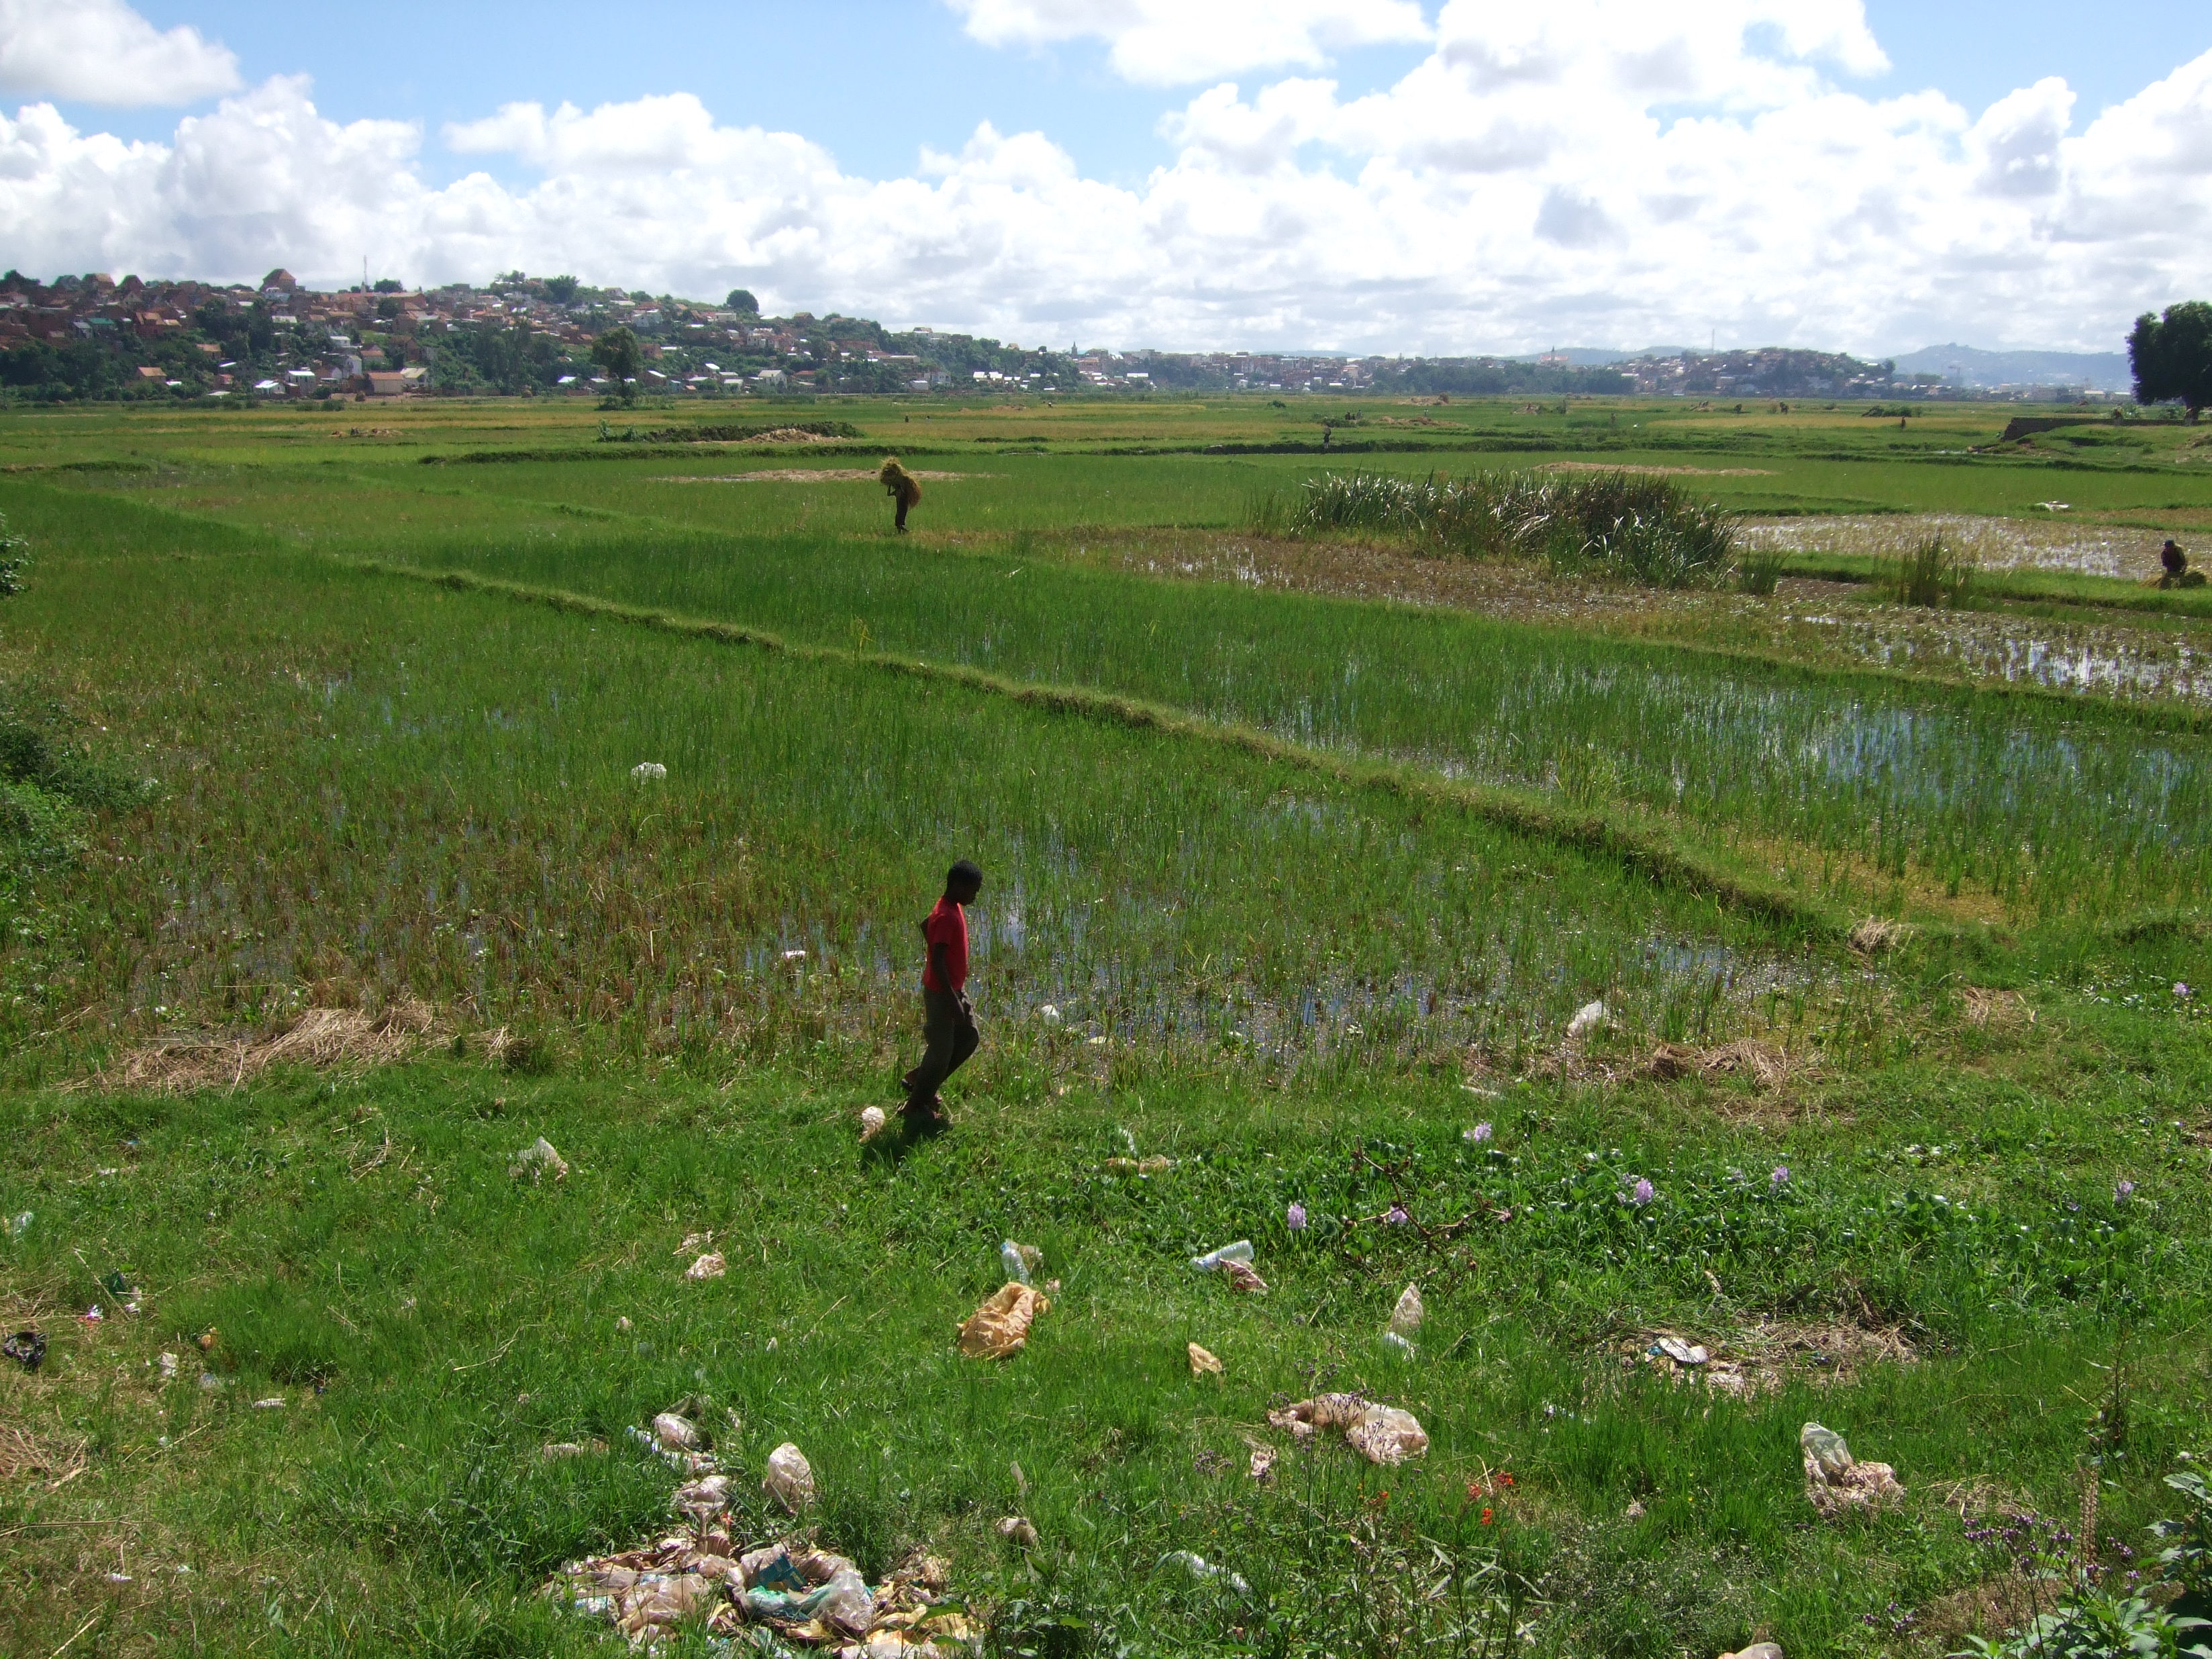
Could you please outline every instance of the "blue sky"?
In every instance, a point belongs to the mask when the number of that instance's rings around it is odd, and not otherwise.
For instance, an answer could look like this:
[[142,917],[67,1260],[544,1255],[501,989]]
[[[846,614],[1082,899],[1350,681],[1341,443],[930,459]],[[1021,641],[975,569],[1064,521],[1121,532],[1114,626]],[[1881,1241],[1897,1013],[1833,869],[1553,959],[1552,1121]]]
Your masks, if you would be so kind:
[[704,297],[745,285],[769,305],[1035,337],[1190,348],[1479,351],[1700,341],[1899,353],[1930,343],[2114,350],[2135,314],[2212,289],[2212,4],[2136,0],[2115,13],[2056,0],[825,0],[809,4],[292,6],[202,0],[0,0],[0,264],[242,280],[279,264],[318,283],[378,274],[428,284],[522,269]]
[[[1158,130],[1160,116],[1185,101],[1188,88],[1130,86],[1108,70],[1102,45],[1081,41],[1038,49],[995,49],[969,39],[950,9],[922,0],[808,0],[808,3],[513,4],[387,0],[369,11],[323,5],[280,7],[238,0],[173,0],[137,7],[157,27],[189,24],[238,52],[246,81],[305,71],[313,76],[317,106],[334,118],[395,118],[420,121],[430,133],[520,100],[592,106],[674,91],[696,92],[723,122],[799,131],[831,150],[847,170],[877,179],[909,173],[922,145],[956,150],[981,119],[1006,132],[1041,130],[1071,153],[1086,174],[1133,186],[1175,153]],[[1848,83],[1871,97],[1937,88],[1976,113],[2014,89],[2056,74],[2076,89],[2086,113],[2121,100],[2212,46],[2212,4],[2203,0],[2127,0],[2119,28],[2112,14],[2076,0],[1867,0],[1867,18],[1894,70]],[[1425,47],[1372,46],[1339,54],[1330,70],[1348,96],[1386,87],[1422,61]],[[174,116],[159,110],[125,112],[64,103],[74,120],[131,137],[165,138]],[[433,143],[427,171],[441,180],[487,164],[483,157],[446,157]]]

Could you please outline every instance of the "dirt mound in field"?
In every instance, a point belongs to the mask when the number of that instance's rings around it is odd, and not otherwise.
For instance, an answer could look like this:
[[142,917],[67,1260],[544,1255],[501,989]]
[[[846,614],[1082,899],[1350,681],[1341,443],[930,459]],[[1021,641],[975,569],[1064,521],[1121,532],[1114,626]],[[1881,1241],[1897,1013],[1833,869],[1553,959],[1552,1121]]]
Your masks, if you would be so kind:
[[1661,1042],[1644,1066],[1644,1075],[1655,1080],[1669,1081],[1695,1076],[1749,1074],[1761,1088],[1771,1088],[1786,1080],[1790,1070],[1787,1054],[1777,1048],[1749,1040],[1741,1040],[1707,1049],[1671,1042]]
[[796,428],[779,428],[759,433],[738,441],[742,443],[757,445],[815,444],[838,442],[841,439]]
[[276,1065],[289,1063],[319,1067],[386,1063],[405,1058],[434,1033],[436,1021],[429,1005],[405,998],[375,1015],[349,1008],[311,1007],[275,1034],[256,1036],[191,1036],[167,1038],[127,1053],[115,1069],[100,1072],[95,1080],[104,1087],[170,1093],[213,1087],[237,1087]]

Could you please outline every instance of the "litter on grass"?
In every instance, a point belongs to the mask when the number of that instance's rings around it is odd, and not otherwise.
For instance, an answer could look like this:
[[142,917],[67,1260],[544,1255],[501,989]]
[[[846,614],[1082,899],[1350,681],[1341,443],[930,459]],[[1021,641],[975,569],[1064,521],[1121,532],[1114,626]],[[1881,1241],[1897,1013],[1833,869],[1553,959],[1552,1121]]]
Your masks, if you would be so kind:
[[1278,1455],[1274,1448],[1255,1443],[1251,1448],[1251,1455],[1248,1469],[1248,1479],[1264,1485],[1272,1482]]
[[532,1145],[518,1153],[509,1167],[509,1176],[519,1179],[526,1175],[535,1181],[549,1175],[556,1181],[564,1180],[570,1167],[546,1139],[540,1136]]
[[1192,1375],[1195,1377],[1209,1375],[1225,1376],[1224,1366],[1218,1358],[1196,1342],[1188,1342],[1186,1346]]
[[860,1115],[860,1140],[864,1144],[872,1140],[884,1131],[889,1120],[881,1106],[871,1105],[863,1109]]
[[47,1350],[47,1340],[42,1334],[35,1329],[23,1329],[14,1334],[0,1343],[0,1353],[21,1364],[26,1371],[35,1372],[42,1363]]
[[1807,1422],[1801,1430],[1801,1448],[1808,1499],[1822,1516],[1831,1518],[1847,1511],[1874,1510],[1902,1499],[1905,1494],[1891,1464],[1855,1459],[1843,1437],[1815,1422]]
[[1030,1285],[1011,1281],[989,1297],[959,1327],[959,1352],[970,1358],[1005,1358],[1021,1351],[1025,1346],[1032,1322],[1051,1307],[1048,1300]]
[[1025,1550],[1033,1550],[1040,1547],[1041,1540],[1037,1530],[1027,1518],[1020,1516],[1010,1516],[1000,1518],[994,1528],[1001,1537]]
[[701,1255],[685,1271],[685,1278],[694,1281],[705,1281],[721,1278],[726,1273],[726,1261],[720,1252],[709,1252]]
[[1393,1465],[1425,1454],[1430,1445],[1427,1435],[1413,1414],[1401,1409],[1382,1406],[1352,1393],[1332,1393],[1316,1396],[1268,1413],[1269,1425],[1290,1433],[1295,1441],[1304,1442],[1321,1431],[1340,1430],[1347,1443],[1374,1463]]
[[777,1447],[769,1456],[763,1488],[789,1512],[796,1516],[815,1502],[817,1487],[810,1464],[794,1443],[786,1442]]
[[1167,1172],[1174,1167],[1175,1160],[1164,1156],[1155,1155],[1141,1158],[1119,1156],[1108,1158],[1103,1166],[1107,1173],[1115,1176],[1144,1178]]
[[1233,1261],[1249,1263],[1254,1259],[1254,1249],[1249,1240],[1239,1240],[1191,1259],[1190,1265],[1194,1270],[1203,1272],[1217,1271],[1225,1262]]
[[749,1632],[763,1653],[778,1651],[782,1642],[832,1649],[850,1659],[945,1659],[980,1641],[983,1631],[962,1604],[945,1600],[950,1571],[940,1559],[919,1553],[871,1587],[850,1559],[789,1539],[745,1550],[732,1534],[726,1514],[716,1525],[672,1534],[643,1547],[571,1562],[546,1584],[545,1595],[580,1613],[605,1620],[639,1647],[653,1647],[674,1636],[683,1622],[702,1618],[708,1632],[726,1644]]
[[1386,1328],[1409,1340],[1416,1334],[1425,1317],[1425,1308],[1417,1283],[1408,1283],[1395,1306]]
[[1249,1585],[1241,1576],[1210,1563],[1194,1553],[1184,1549],[1168,1553],[1161,1559],[1161,1565],[1179,1568],[1194,1578],[1202,1582],[1218,1579],[1239,1595],[1249,1594]]
[[1002,1242],[1000,1251],[1001,1267],[1010,1279],[1024,1285],[1031,1284],[1033,1273],[1041,1268],[1042,1257],[1041,1249],[1033,1245],[1020,1244],[1010,1239]]
[[666,766],[663,763],[647,761],[640,763],[631,769],[630,775],[635,781],[644,781],[665,780],[668,775]]
[[1566,1028],[1566,1037],[1571,1041],[1578,1041],[1592,1034],[1607,1029],[1612,1024],[1609,1012],[1603,1000],[1594,1000],[1581,1007],[1571,1018]]
[[719,1467],[717,1457],[710,1451],[685,1449],[672,1446],[659,1436],[632,1425],[627,1431],[630,1439],[659,1458],[678,1474],[691,1477],[714,1473]]

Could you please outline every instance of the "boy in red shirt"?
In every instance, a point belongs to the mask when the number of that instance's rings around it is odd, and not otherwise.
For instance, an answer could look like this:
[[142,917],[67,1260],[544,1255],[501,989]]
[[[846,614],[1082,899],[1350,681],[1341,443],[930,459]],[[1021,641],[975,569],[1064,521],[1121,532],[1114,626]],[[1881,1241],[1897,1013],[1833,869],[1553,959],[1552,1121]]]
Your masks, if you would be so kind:
[[925,1132],[942,1127],[948,1121],[937,1091],[945,1079],[971,1056],[980,1042],[972,1005],[963,991],[968,977],[968,934],[963,907],[976,898],[983,881],[981,870],[964,858],[949,870],[943,896],[922,926],[927,957],[923,977],[925,1058],[902,1079],[908,1094],[903,1114],[910,1129]]

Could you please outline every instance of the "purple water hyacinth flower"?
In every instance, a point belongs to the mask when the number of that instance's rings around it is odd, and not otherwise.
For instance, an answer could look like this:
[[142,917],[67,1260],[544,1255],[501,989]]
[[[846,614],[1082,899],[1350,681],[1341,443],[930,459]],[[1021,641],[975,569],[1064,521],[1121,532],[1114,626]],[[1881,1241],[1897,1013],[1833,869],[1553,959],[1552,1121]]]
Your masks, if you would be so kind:
[[1791,1180],[1791,1173],[1787,1164],[1778,1164],[1772,1170],[1770,1176],[1770,1184],[1772,1188],[1778,1189],[1786,1185]]
[[1308,1213],[1302,1203],[1293,1201],[1288,1206],[1286,1212],[1286,1224],[1289,1230],[1295,1232],[1305,1230],[1308,1224]]
[[1401,1206],[1394,1204],[1386,1214],[1385,1220],[1388,1224],[1396,1226],[1408,1224],[1411,1219],[1409,1213]]
[[1651,1202],[1656,1194],[1652,1183],[1647,1177],[1639,1177],[1632,1189],[1630,1194],[1631,1202],[1640,1207]]
[[1479,1122],[1469,1133],[1468,1139],[1475,1143],[1486,1142],[1492,1139],[1493,1132],[1492,1125],[1488,1121]]
[[2172,985],[2172,994],[2177,1000],[2190,1000],[2194,994],[2187,982],[2177,981]]
[[2131,1180],[2124,1178],[2118,1184],[2115,1190],[2115,1202],[2124,1203],[2130,1199],[2135,1189],[2135,1184]]

